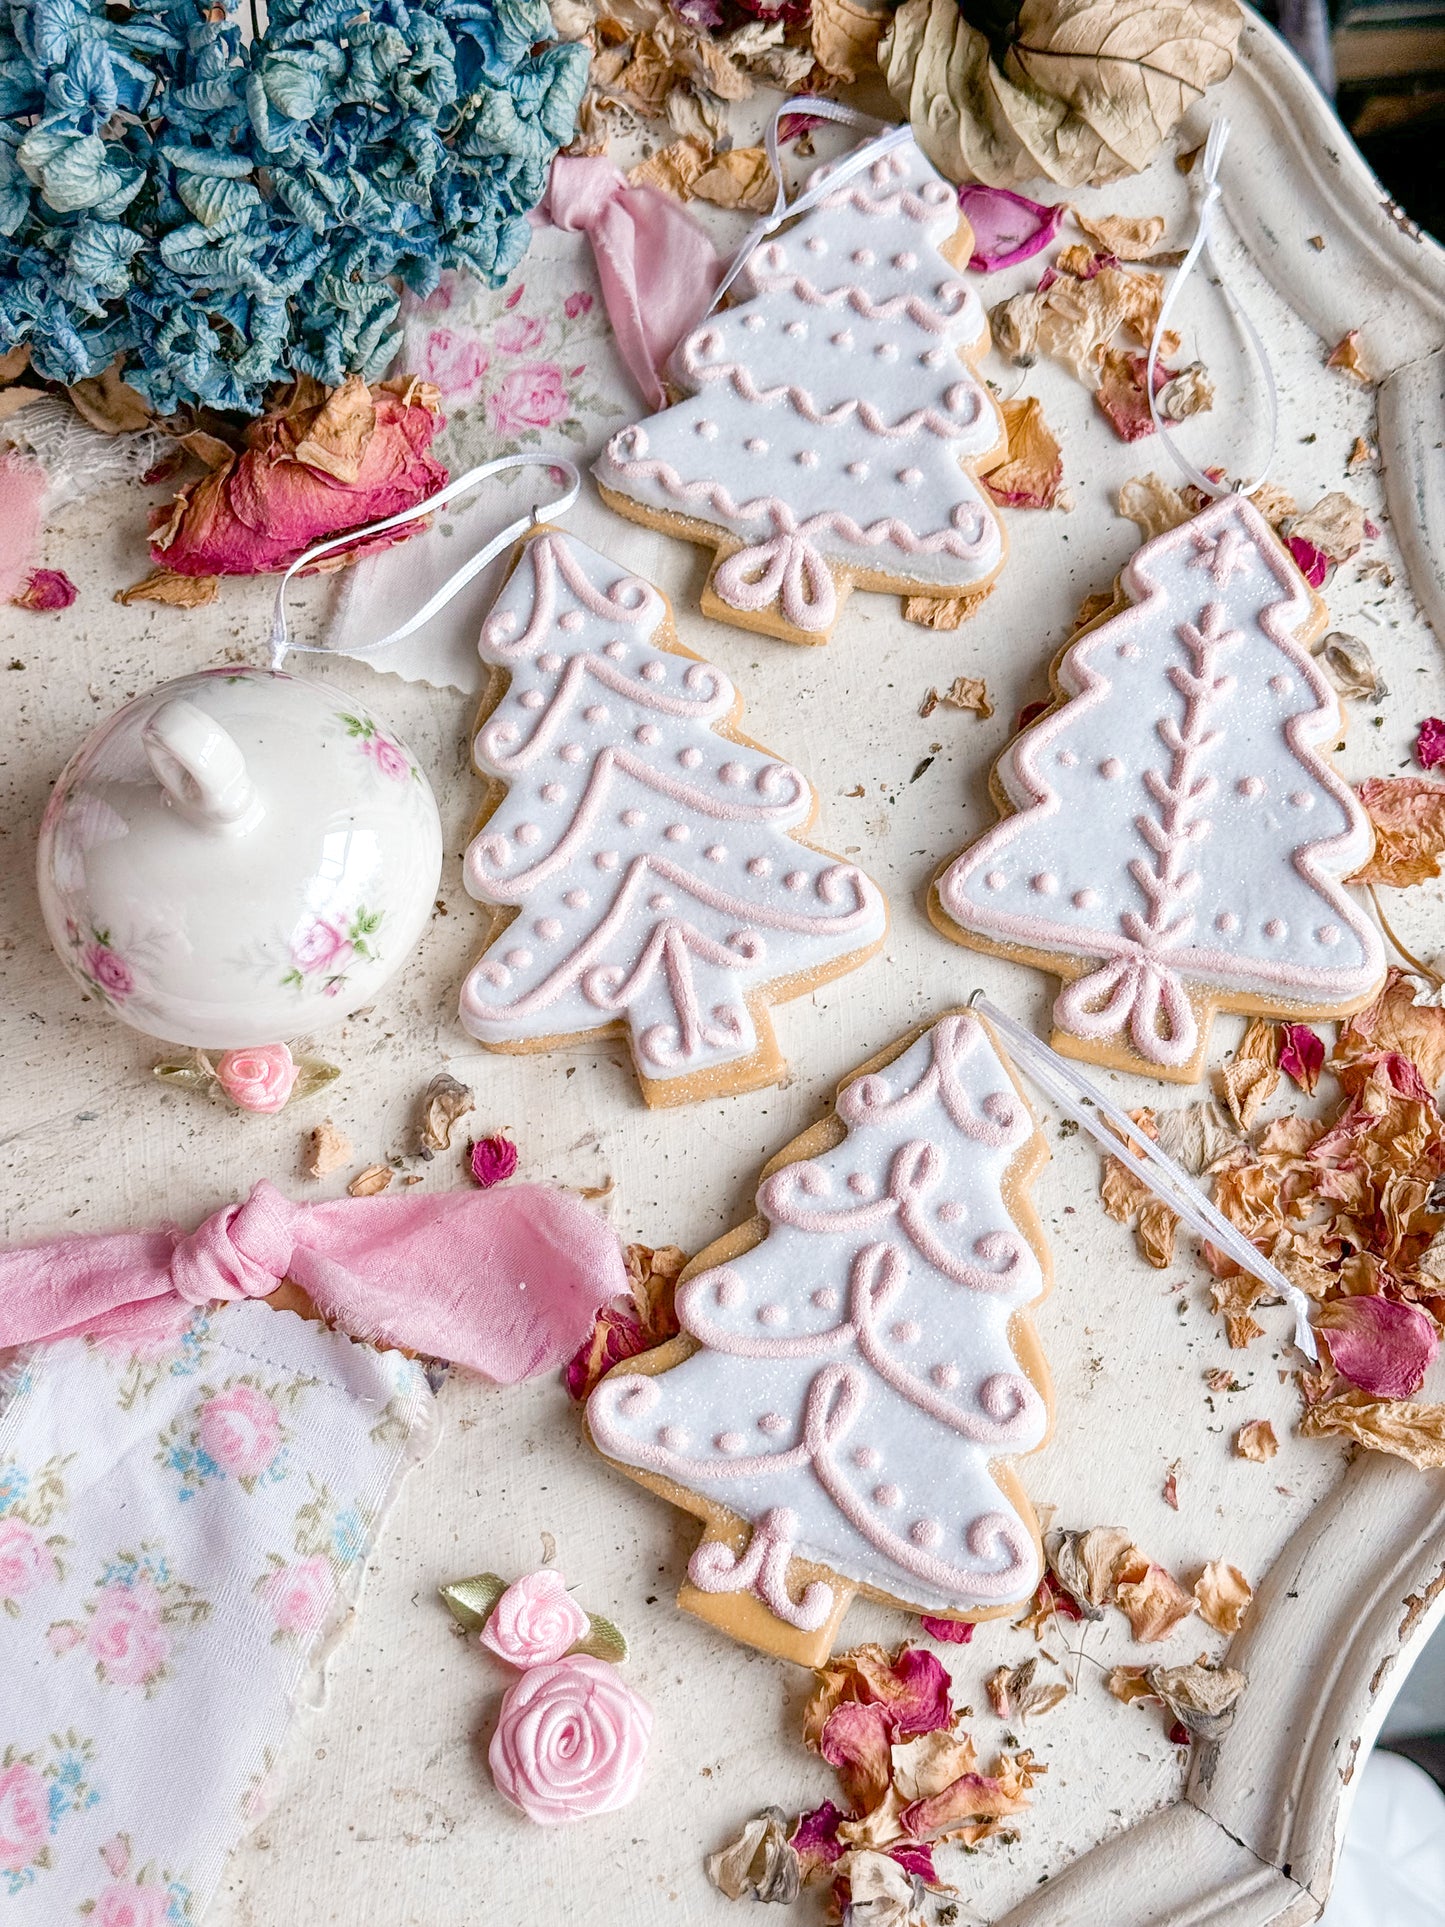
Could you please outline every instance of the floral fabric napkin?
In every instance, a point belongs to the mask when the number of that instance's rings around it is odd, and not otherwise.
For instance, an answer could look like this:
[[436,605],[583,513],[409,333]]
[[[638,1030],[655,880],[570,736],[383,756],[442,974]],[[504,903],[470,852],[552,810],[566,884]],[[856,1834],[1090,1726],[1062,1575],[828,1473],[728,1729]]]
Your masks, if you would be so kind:
[[421,1368],[397,1352],[384,1353],[252,1300],[192,1316],[180,1334],[138,1352],[97,1339],[66,1339],[29,1353],[0,1385],[0,1913],[8,1927],[46,1927],[84,1915],[103,1927],[171,1927],[200,1921],[233,1844],[264,1809],[294,1703],[325,1640],[345,1619],[390,1497],[432,1439],[433,1398]]

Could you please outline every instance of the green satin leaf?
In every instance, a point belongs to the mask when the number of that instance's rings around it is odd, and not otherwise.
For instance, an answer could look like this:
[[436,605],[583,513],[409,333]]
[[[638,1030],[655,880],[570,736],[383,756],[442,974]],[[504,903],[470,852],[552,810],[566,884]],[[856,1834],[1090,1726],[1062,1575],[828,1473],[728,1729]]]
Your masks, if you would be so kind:
[[619,1628],[611,1620],[599,1615],[589,1613],[589,1626],[587,1634],[570,1648],[568,1656],[585,1655],[616,1664],[624,1662],[628,1655],[627,1641]]
[[494,1573],[485,1573],[440,1587],[440,1596],[458,1623],[469,1633],[477,1633],[481,1631],[501,1595],[507,1590],[507,1582]]

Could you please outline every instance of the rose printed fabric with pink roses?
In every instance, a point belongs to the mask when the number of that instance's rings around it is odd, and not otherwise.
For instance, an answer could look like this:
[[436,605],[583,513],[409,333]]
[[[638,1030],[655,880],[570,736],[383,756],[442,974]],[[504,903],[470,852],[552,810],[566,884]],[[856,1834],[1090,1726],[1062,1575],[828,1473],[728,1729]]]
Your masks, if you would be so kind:
[[397,1353],[384,1354],[253,1301],[191,1316],[178,1331],[145,1344],[70,1339],[33,1352],[0,1385],[0,1912],[7,1926],[86,1917],[97,1927],[166,1927],[198,1922],[283,1743],[291,1706],[319,1641],[352,1602],[376,1529],[401,1475],[428,1438],[432,1397],[421,1369]]

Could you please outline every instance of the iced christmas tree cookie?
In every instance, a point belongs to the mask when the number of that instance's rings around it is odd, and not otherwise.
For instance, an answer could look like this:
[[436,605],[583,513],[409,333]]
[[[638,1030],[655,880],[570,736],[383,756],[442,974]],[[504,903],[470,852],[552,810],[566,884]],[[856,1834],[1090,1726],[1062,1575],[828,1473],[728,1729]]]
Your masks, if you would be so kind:
[[786,1070],[771,1025],[770,1007],[858,966],[881,946],[887,927],[886,902],[859,868],[803,841],[816,813],[816,794],[803,774],[737,732],[742,702],[727,676],[677,643],[666,599],[652,586],[559,532],[532,537],[483,627],[480,652],[494,670],[475,740],[475,759],[491,790],[463,871],[469,892],[498,908],[490,943],[462,986],[461,1020],[490,1049],[533,1052],[601,1033],[626,1032],[647,1102],[667,1105],[776,1082]]
[[954,192],[909,138],[891,146],[751,256],[736,285],[734,304],[709,318],[680,345],[672,370],[687,398],[613,437],[594,469],[606,500],[622,514],[714,548],[717,554],[701,606],[711,616],[798,643],[826,642],[845,598],[853,587],[976,604],[986,596],[1005,557],[1004,533],[976,475],[996,462],[1006,445],[999,411],[970,365],[989,345],[980,298],[959,273],[973,247]]
[[1055,706],[1011,743],[993,773],[1001,820],[937,875],[929,903],[934,922],[959,942],[1031,963],[1065,979],[1054,1009],[1054,1046],[1067,1054],[1187,1082],[1200,1077],[1216,1009],[1295,1018],[1344,1016],[1372,1001],[1386,970],[1378,929],[1341,882],[1369,857],[1373,833],[1358,800],[1326,759],[1344,730],[1339,698],[1308,651],[1327,614],[1266,522],[1244,496],[1221,497],[1192,521],[1144,545],[1122,573],[1118,609],[1077,636],[1054,664]]
[[664,1348],[614,1369],[588,1401],[591,1438],[622,1470],[708,1522],[678,1603],[749,1643],[811,1665],[823,1661],[855,1592],[949,1618],[983,1618],[1010,1610],[1034,1590],[1041,1572],[1036,1520],[1008,1461],[1041,1445],[1049,1428],[1049,1378],[1028,1312],[1048,1288],[1049,1258],[1027,1191],[1047,1152],[1024,1099],[982,1018],[956,1011],[892,1047],[844,1083],[833,1115],[791,1144],[765,1168],[754,1218],[706,1249],[683,1272],[676,1301],[683,1335]]

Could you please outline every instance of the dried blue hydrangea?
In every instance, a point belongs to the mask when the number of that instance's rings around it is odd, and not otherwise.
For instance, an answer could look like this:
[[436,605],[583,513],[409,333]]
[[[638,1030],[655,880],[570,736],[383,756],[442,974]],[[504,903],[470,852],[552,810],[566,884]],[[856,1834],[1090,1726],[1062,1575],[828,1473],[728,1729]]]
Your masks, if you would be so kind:
[[571,137],[589,63],[585,47],[554,44],[546,0],[277,0],[258,39],[245,43],[228,10],[185,0],[12,0],[0,14],[0,352],[28,341],[39,373],[67,383],[100,373],[123,351],[127,379],[163,414],[186,402],[256,412],[270,383],[304,372],[331,384],[353,371],[379,376],[399,346],[399,283],[423,295],[452,267],[499,286],[522,257],[553,154]]

